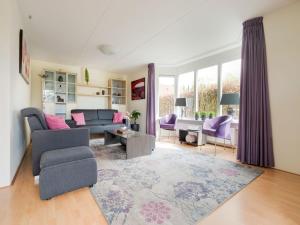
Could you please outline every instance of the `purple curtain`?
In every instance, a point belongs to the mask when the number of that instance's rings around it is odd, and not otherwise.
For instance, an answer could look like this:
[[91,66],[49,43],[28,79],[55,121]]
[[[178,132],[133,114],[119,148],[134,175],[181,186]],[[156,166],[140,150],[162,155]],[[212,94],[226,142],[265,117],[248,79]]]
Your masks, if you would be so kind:
[[270,110],[269,99],[269,94],[267,74],[267,65],[265,39],[262,16],[243,22],[242,60],[241,78],[239,131],[238,144],[238,153],[237,158],[243,163],[266,167],[274,167],[274,162]]
[[146,124],[146,133],[149,134],[156,136],[156,128],[155,109],[155,66],[152,62],[151,64],[148,64],[148,75],[147,94],[147,105]]

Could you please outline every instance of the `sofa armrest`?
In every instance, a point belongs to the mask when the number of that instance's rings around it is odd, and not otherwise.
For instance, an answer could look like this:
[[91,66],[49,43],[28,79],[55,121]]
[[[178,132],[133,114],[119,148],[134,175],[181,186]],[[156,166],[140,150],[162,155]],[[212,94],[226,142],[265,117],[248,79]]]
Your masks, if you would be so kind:
[[89,129],[85,128],[79,128],[75,129],[51,130],[40,130],[32,132],[32,167],[34,176],[39,175],[40,169],[40,159],[42,154],[47,151],[72,147],[81,146],[89,146]]

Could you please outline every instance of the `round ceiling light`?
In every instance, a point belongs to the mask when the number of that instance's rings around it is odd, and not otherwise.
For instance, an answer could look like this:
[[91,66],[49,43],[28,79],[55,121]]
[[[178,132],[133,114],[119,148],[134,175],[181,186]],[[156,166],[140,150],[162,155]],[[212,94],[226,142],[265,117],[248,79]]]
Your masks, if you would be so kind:
[[105,55],[114,55],[118,52],[117,51],[112,45],[102,44],[104,45],[101,45],[97,48]]

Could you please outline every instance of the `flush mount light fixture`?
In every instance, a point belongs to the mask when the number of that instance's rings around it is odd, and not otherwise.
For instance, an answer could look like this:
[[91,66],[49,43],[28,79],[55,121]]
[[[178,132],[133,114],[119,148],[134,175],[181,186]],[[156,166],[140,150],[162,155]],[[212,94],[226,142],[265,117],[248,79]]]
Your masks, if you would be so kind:
[[99,46],[98,45],[98,49],[105,55],[115,55],[117,53],[117,49],[116,49],[111,45],[104,44]]

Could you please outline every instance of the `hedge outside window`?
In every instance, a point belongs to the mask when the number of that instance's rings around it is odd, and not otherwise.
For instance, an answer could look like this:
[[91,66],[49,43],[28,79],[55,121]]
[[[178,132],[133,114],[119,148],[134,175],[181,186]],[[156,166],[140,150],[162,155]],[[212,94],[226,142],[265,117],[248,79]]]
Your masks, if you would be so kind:
[[164,116],[174,112],[175,108],[174,110],[175,88],[175,77],[169,76],[163,76],[159,77],[159,116]]
[[195,117],[194,116],[194,109],[195,111],[194,102],[194,72],[188,72],[190,73],[185,73],[178,76],[178,97],[181,97],[186,98],[187,102],[187,107],[185,107],[185,110],[184,117],[191,118]]

